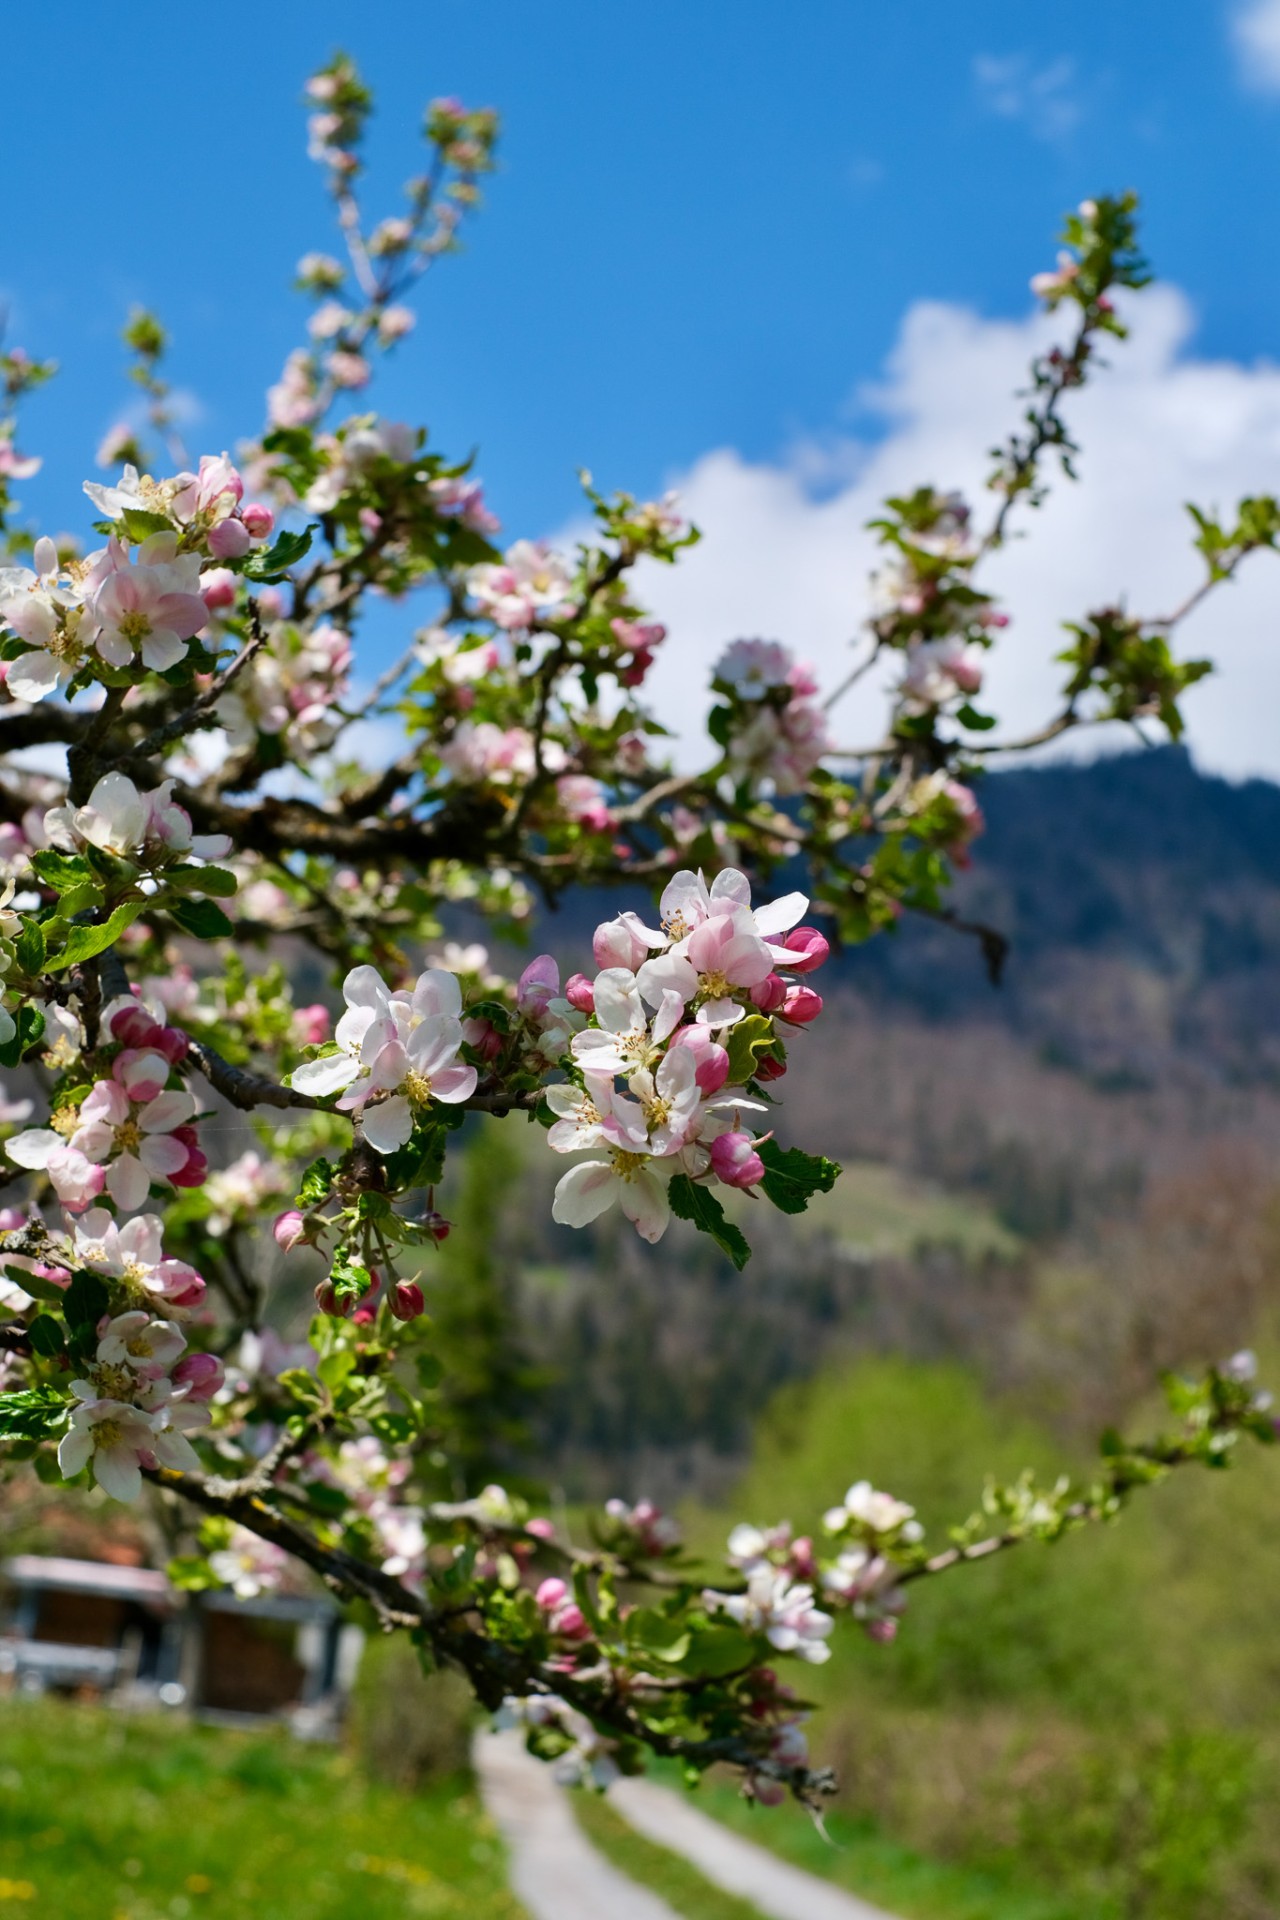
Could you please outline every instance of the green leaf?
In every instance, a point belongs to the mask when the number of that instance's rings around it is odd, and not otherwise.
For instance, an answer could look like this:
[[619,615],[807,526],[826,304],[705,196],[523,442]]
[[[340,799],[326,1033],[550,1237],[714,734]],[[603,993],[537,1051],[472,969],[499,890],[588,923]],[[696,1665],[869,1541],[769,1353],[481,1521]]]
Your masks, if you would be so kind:
[[231,898],[238,890],[238,881],[234,872],[218,866],[184,863],[167,869],[165,876],[166,882],[184,892]]
[[165,907],[170,916],[183,931],[198,939],[207,940],[228,936],[234,933],[233,924],[222,910],[212,901],[201,899],[179,899],[165,899]]
[[294,1205],[301,1209],[312,1209],[323,1203],[330,1193],[335,1175],[335,1170],[329,1161],[323,1157],[318,1157],[309,1164],[304,1173]]
[[49,1358],[62,1353],[64,1349],[64,1334],[60,1323],[50,1315],[40,1313],[30,1322],[27,1331],[33,1350],[41,1356]]
[[40,1440],[49,1437],[63,1424],[69,1410],[69,1401],[53,1387],[40,1387],[0,1395],[0,1439]]
[[39,879],[57,895],[61,917],[67,918],[97,903],[103,896],[102,883],[85,857],[80,855],[67,855],[52,849],[40,849],[31,854],[31,863]]
[[78,926],[70,928],[66,943],[60,952],[46,961],[47,971],[59,971],[93,957],[112,946],[123,932],[144,910],[148,903],[144,900],[126,901],[115,908],[106,921],[96,925]]
[[391,1189],[398,1192],[439,1184],[443,1177],[447,1142],[448,1124],[433,1123],[416,1130],[408,1143],[385,1159],[386,1176]]
[[319,1362],[317,1370],[320,1380],[332,1390],[340,1386],[353,1371],[355,1364],[355,1356],[348,1348],[334,1350]]
[[759,1145],[756,1150],[767,1169],[761,1184],[766,1197],[784,1213],[793,1214],[804,1212],[813,1193],[830,1191],[841,1169],[839,1164],[823,1157],[810,1155],[797,1148],[783,1149],[772,1139]]
[[62,1306],[64,1299],[64,1289],[44,1277],[14,1265],[6,1265],[4,1271],[6,1277],[31,1297]]
[[689,1628],[682,1622],[670,1619],[656,1609],[637,1607],[626,1619],[626,1632],[628,1641],[653,1657],[668,1663],[677,1663],[683,1660],[689,1651],[692,1637]]
[[728,1085],[744,1085],[753,1078],[761,1056],[768,1052],[773,1040],[772,1022],[765,1016],[758,1013],[741,1018],[729,1029],[728,1042],[729,1064]]
[[245,578],[257,582],[269,583],[281,580],[289,568],[306,555],[311,546],[314,524],[298,532],[282,532],[270,548],[251,557],[241,570]]
[[167,1562],[166,1573],[170,1584],[181,1591],[196,1592],[218,1587],[221,1583],[204,1556],[176,1556]]
[[41,923],[29,919],[24,925],[14,944],[17,962],[23,973],[29,976],[38,975],[43,967],[46,949],[45,931]]
[[70,1283],[63,1293],[63,1310],[68,1325],[75,1334],[86,1328],[96,1332],[97,1323],[108,1309],[109,1301],[108,1289],[99,1276],[86,1270],[80,1270],[74,1274]]
[[689,1648],[679,1663],[689,1673],[717,1677],[749,1667],[757,1655],[751,1638],[737,1627],[716,1625],[696,1630],[691,1634]]
[[961,725],[970,730],[979,731],[986,731],[996,727],[995,717],[982,714],[967,702],[957,709],[956,716]]
[[15,1014],[15,1034],[9,1041],[0,1046],[0,1065],[11,1068],[16,1067],[29,1049],[39,1042],[45,1030],[45,1014],[40,1008],[23,1004]]
[[141,509],[126,508],[122,515],[123,528],[130,542],[140,544],[155,533],[174,531],[171,521],[163,514]]
[[740,1272],[750,1258],[750,1247],[740,1230],[727,1219],[720,1203],[706,1187],[695,1184],[687,1175],[678,1175],[671,1180],[668,1191],[672,1212],[678,1218],[691,1222],[700,1231],[710,1235],[727,1255]]

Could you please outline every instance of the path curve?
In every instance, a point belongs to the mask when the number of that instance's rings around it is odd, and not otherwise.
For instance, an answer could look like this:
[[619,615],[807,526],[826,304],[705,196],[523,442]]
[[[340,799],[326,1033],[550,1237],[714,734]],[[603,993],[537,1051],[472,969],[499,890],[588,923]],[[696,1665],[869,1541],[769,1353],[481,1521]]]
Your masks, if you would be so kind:
[[477,1734],[472,1757],[487,1807],[501,1831],[509,1850],[511,1886],[534,1920],[682,1920],[667,1903],[619,1872],[587,1841],[569,1805],[568,1791],[556,1783],[551,1766],[528,1755],[519,1730]]
[[611,1805],[637,1832],[679,1854],[717,1886],[750,1902],[769,1920],[894,1920],[893,1916],[822,1879],[789,1864],[698,1810],[683,1796],[642,1777],[616,1780],[607,1793]]

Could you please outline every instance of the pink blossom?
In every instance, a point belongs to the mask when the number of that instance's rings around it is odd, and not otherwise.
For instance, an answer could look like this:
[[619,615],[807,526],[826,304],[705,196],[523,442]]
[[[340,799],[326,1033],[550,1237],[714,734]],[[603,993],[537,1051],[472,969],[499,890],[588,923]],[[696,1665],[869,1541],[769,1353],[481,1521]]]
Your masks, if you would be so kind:
[[573,614],[576,605],[570,596],[571,578],[567,563],[546,544],[524,540],[516,542],[508,551],[502,564],[486,564],[473,568],[468,576],[468,589],[481,608],[501,629],[520,630],[532,626],[537,619],[558,620]]
[[339,349],[332,352],[326,357],[325,368],[329,377],[336,387],[349,390],[358,390],[367,385],[372,376],[372,369],[368,360],[361,353]]
[[516,987],[516,1004],[518,1011],[527,1016],[538,1018],[545,1014],[550,1001],[560,994],[559,967],[552,956],[544,954],[536,957],[523,970]]
[[241,559],[249,550],[252,543],[248,529],[240,519],[229,516],[210,529],[207,538],[208,550],[219,559]]
[[574,1009],[590,1016],[594,1009],[594,991],[591,981],[581,973],[573,973],[566,983],[564,997]]
[[110,665],[120,668],[130,666],[139,652],[144,666],[158,672],[174,666],[188,654],[187,641],[203,627],[209,615],[199,592],[199,555],[178,555],[176,535],[159,533],[146,540],[138,550],[138,563],[117,568],[106,574],[85,611],[96,650]]
[[628,910],[613,920],[599,925],[593,936],[593,953],[598,966],[604,968],[619,968],[636,972],[653,951],[666,945],[666,934],[645,927],[634,912]]
[[425,1299],[421,1287],[414,1282],[401,1280],[388,1292],[388,1307],[395,1320],[402,1322],[409,1322],[421,1315],[425,1309]]
[[823,998],[812,989],[799,985],[792,985],[787,992],[785,1002],[781,1010],[781,1017],[795,1025],[808,1025],[819,1016],[823,1008]]
[[324,1044],[328,1040],[331,1027],[331,1018],[328,1008],[318,1002],[305,1007],[294,1009],[292,1020],[292,1036],[296,1044],[300,1046]]
[[830,949],[828,941],[820,931],[814,928],[803,926],[793,929],[785,935],[781,943],[783,947],[789,950],[793,957],[786,962],[789,970],[796,973],[808,973],[816,970],[823,965],[829,956]]
[[62,1205],[72,1212],[80,1212],[102,1193],[106,1177],[105,1170],[52,1129],[32,1129],[17,1134],[5,1143],[4,1150],[8,1158],[21,1168],[46,1172]]
[[749,908],[734,905],[728,913],[718,913],[695,928],[679,952],[673,951],[645,962],[637,977],[641,993],[651,1005],[657,1005],[663,992],[674,991],[685,1005],[698,998],[697,1021],[717,1028],[738,1021],[744,1011],[734,992],[760,985],[773,970],[769,948],[757,932]]
[[305,1217],[300,1211],[290,1209],[277,1216],[272,1229],[274,1239],[283,1252],[288,1252],[307,1240],[307,1223]]
[[757,639],[735,641],[729,646],[713,668],[713,679],[730,689],[739,700],[758,701],[773,689],[787,687],[793,663],[789,650],[780,644]]
[[742,1132],[730,1132],[719,1135],[712,1143],[710,1149],[711,1167],[717,1179],[726,1185],[743,1189],[755,1186],[764,1178],[765,1168],[750,1136]]
[[[156,1072],[162,1067],[166,1078],[169,1064],[156,1055],[143,1055],[132,1061],[121,1055],[113,1067],[113,1079],[96,1083],[84,1100],[70,1146],[105,1171],[106,1190],[121,1209],[131,1213],[143,1206],[153,1180],[165,1185],[178,1184],[192,1156],[189,1143],[173,1136],[196,1112],[195,1098],[186,1090],[153,1092]],[[136,1086],[140,1093],[135,1100],[130,1088]]]
[[751,989],[750,997],[754,1006],[762,1012],[769,1013],[777,1011],[785,1002],[788,990],[787,982],[776,972],[771,972],[765,980]]
[[224,611],[235,604],[238,586],[237,576],[226,568],[213,568],[201,574],[199,582],[200,594],[209,613]]
[[613,823],[613,816],[606,802],[599,782],[587,776],[566,774],[556,781],[557,799],[562,810],[569,819],[597,832],[608,831]]
[[204,1352],[192,1352],[185,1355],[172,1370],[170,1377],[175,1387],[187,1401],[201,1403],[211,1400],[221,1388],[225,1379],[225,1369],[222,1361],[215,1355]]
[[503,1041],[501,1033],[485,1018],[469,1018],[462,1021],[463,1040],[484,1060],[489,1063],[502,1053]]
[[719,1091],[727,1081],[729,1070],[729,1056],[727,1050],[716,1042],[708,1025],[694,1024],[678,1028],[672,1038],[672,1046],[684,1046],[694,1054],[696,1082],[704,1096],[710,1096]]
[[244,526],[254,541],[262,541],[274,530],[275,518],[274,513],[269,506],[258,502],[249,502],[242,507],[240,517]]

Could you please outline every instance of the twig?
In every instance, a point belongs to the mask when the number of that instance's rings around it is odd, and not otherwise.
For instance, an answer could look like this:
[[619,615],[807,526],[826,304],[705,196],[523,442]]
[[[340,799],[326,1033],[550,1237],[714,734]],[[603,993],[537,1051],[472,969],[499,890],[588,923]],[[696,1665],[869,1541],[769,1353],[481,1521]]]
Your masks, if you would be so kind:
[[227,667],[217,674],[202,694],[197,697],[183,713],[153,731],[132,752],[139,758],[149,757],[163,750],[166,746],[205,725],[218,723],[211,710],[266,643],[266,635],[262,630],[257,609],[255,604],[250,611],[251,638]]

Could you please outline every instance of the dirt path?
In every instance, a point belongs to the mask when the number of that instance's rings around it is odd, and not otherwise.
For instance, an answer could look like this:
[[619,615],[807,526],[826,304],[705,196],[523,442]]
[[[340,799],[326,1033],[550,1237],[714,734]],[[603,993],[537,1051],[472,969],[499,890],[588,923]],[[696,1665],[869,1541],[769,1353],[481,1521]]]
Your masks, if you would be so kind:
[[519,1731],[499,1734],[481,1733],[474,1743],[473,1758],[487,1808],[501,1830],[509,1851],[511,1886],[534,1920],[681,1920],[664,1901],[618,1872],[585,1838],[573,1814],[566,1790],[556,1784],[550,1767],[526,1754]]
[[681,1854],[712,1883],[754,1904],[770,1920],[894,1920],[891,1916],[828,1882],[795,1867],[704,1814],[682,1796],[643,1778],[618,1780],[609,1791],[609,1802],[637,1831],[653,1841]]
[[[534,1920],[681,1920],[665,1902],[618,1871],[587,1840],[574,1817],[567,1790],[557,1785],[550,1767],[526,1754],[520,1732],[478,1734],[472,1754],[486,1806],[501,1830],[510,1854],[512,1887]],[[682,1796],[645,1779],[623,1779],[609,1789],[609,1802],[639,1833],[686,1858],[707,1880],[753,1904],[769,1920],[890,1920],[894,1917],[821,1879],[788,1864],[699,1811]]]

